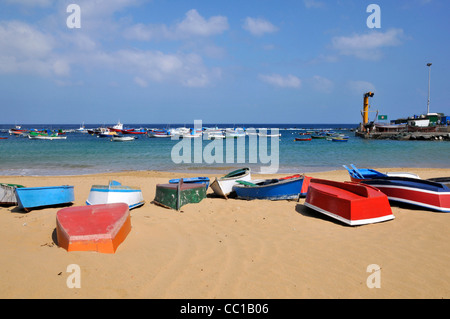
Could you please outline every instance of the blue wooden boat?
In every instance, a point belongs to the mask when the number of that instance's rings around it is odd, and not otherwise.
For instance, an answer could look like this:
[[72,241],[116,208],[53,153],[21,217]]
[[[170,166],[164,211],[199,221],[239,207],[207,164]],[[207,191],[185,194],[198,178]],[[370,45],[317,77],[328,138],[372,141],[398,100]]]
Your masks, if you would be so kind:
[[64,186],[38,187],[30,187],[16,188],[16,192],[18,203],[18,207],[26,211],[32,210],[30,209],[64,204],[68,204],[74,201],[74,187],[65,185]]
[[[191,183],[200,184],[205,184],[206,190],[207,190],[209,186],[210,180],[208,177],[194,177],[190,178],[184,178],[182,179],[183,183],[187,183],[187,184]],[[178,184],[180,180],[181,179],[172,179],[168,181],[171,184]]]
[[304,175],[295,175],[277,179],[269,179],[258,181],[246,182],[248,181],[237,181],[238,184],[233,187],[234,190],[238,198],[250,200],[256,199],[277,200],[297,200],[301,192],[304,180]]
[[402,172],[392,172],[382,173],[378,171],[373,169],[363,168],[358,168],[354,166],[356,165],[351,164],[351,169],[344,165],[343,166],[348,171],[352,181],[354,182],[358,182],[362,179],[368,179],[388,177],[400,177],[415,178],[419,179],[420,177],[417,175],[412,173]]

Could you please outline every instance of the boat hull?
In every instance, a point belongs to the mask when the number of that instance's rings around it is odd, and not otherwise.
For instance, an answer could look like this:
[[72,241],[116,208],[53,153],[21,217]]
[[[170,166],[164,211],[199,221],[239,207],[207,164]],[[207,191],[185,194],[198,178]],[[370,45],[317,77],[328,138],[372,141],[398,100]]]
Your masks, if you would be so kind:
[[113,203],[126,203],[130,210],[144,205],[145,201],[144,201],[141,189],[136,187],[123,186],[119,184],[120,185],[92,185],[86,204],[89,205],[110,204]]
[[251,171],[248,167],[243,169],[237,170],[229,173],[223,177],[217,178],[211,183],[211,188],[216,195],[226,198],[232,193],[234,192],[233,188],[237,183],[238,180],[245,181],[251,181]]
[[30,187],[16,188],[16,193],[18,201],[18,207],[27,211],[36,208],[65,204],[69,204],[74,201],[74,186],[66,186],[43,187]]
[[379,189],[388,196],[389,200],[397,202],[401,202],[418,206],[442,212],[450,212],[450,188],[445,183],[441,183],[434,181],[420,179],[416,174],[407,174],[412,177],[405,177],[401,176],[402,173],[393,173],[398,175],[390,176],[387,174],[383,174],[371,169],[358,169],[352,165],[353,171],[346,167],[349,172],[352,181],[370,185]]
[[388,196],[389,200],[399,202],[410,204],[437,211],[444,212],[450,212],[450,189],[442,183],[438,183],[411,178],[391,177],[383,178],[363,180],[359,182],[375,187],[379,189]]
[[88,206],[82,206],[65,208],[58,211],[56,217],[56,230],[58,247],[59,246],[69,251],[94,251],[111,254],[116,252],[117,248],[125,239],[131,230],[131,224],[130,215],[128,207],[125,203],[116,203]]
[[382,222],[394,219],[388,198],[386,195],[376,188],[356,183],[348,182],[343,183],[332,181],[316,179],[311,179],[308,193],[305,202],[305,206],[317,211],[351,226],[355,226],[368,224]]
[[262,182],[258,182],[254,185],[235,185],[233,188],[235,191],[238,198],[249,200],[259,199],[260,200],[291,200],[298,199],[302,189],[304,178],[303,176],[292,178],[275,180],[265,180]]
[[202,201],[206,196],[206,189],[203,184],[190,183],[183,184],[182,182],[177,184],[158,184],[156,187],[156,192],[154,200],[155,204],[168,208],[176,210],[180,210],[182,206],[192,203],[198,203]]

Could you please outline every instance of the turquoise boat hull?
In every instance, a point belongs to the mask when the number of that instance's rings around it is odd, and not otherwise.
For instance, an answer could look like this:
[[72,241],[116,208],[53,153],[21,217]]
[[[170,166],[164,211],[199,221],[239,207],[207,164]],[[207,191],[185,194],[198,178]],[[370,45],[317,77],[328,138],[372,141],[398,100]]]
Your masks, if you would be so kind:
[[68,204],[74,201],[74,187],[65,185],[63,186],[41,187],[32,187],[16,188],[16,194],[18,202],[18,207],[23,210],[28,211],[32,209],[37,208],[57,205]]

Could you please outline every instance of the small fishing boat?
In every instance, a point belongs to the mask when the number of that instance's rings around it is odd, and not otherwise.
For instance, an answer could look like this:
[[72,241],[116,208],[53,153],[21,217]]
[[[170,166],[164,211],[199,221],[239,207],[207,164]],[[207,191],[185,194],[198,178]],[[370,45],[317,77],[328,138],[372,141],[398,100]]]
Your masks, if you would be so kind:
[[251,181],[251,172],[250,168],[243,168],[231,172],[219,178],[215,178],[215,179],[211,184],[211,188],[216,195],[223,197],[227,199],[230,194],[234,192],[233,186],[236,185],[238,180]]
[[[207,190],[209,186],[210,180],[208,177],[194,177],[190,178],[183,178],[182,177],[183,183],[190,184],[192,183],[197,184],[202,184],[206,187],[206,191]],[[172,179],[168,181],[171,184],[178,184],[180,180],[181,179]]]
[[238,184],[233,187],[234,190],[238,198],[250,200],[256,199],[277,200],[292,200],[297,199],[302,191],[304,176],[300,174],[289,176],[283,178],[275,179],[269,179],[257,181],[237,181]]
[[340,182],[318,179],[313,178],[310,182],[309,189],[304,205],[312,209],[352,226],[382,222],[394,219],[388,198],[383,192],[374,187],[357,183],[349,182]]
[[306,137],[295,138],[295,141],[310,141],[312,140],[311,136],[304,136]]
[[130,141],[134,141],[135,139],[135,137],[133,136],[121,136],[117,135],[119,136],[112,136],[111,141],[118,142]]
[[390,172],[382,173],[378,171],[373,169],[363,168],[358,168],[354,166],[356,165],[351,164],[351,169],[349,168],[345,165],[342,166],[349,172],[351,180],[355,182],[359,182],[362,179],[368,179],[382,177],[389,177],[387,176],[396,177],[403,177],[414,178],[418,179],[421,178],[417,175],[412,173],[404,172]]
[[450,212],[450,188],[444,184],[415,178],[388,176],[386,177],[382,177],[367,179],[361,179],[360,182],[375,187],[379,189],[388,196],[389,200],[410,204],[442,212]]
[[67,136],[59,136],[56,134],[48,136],[43,135],[39,135],[33,136],[29,135],[28,137],[29,139],[42,140],[60,140],[67,139]]
[[49,131],[50,132],[43,133],[45,132],[32,132],[28,133],[28,137],[29,139],[48,140],[67,139],[67,136],[61,136],[57,133],[53,133]]
[[56,227],[57,245],[69,251],[96,251],[102,253],[115,253],[119,245],[124,241],[131,230],[131,224],[130,213],[128,207],[125,203],[117,203],[113,204],[105,204],[89,206],[80,206],[65,208],[58,211],[56,215]]
[[142,206],[145,202],[143,198],[142,192],[140,188],[136,187],[124,186],[120,183],[116,181],[110,181],[108,185],[92,185],[88,198],[86,201],[86,205],[96,205],[103,204],[118,203],[122,202],[127,204],[130,209],[136,208]]
[[450,188],[444,183],[426,180],[414,177],[395,176],[383,175],[379,176],[372,172],[371,173],[375,175],[364,174],[364,169],[358,169],[352,164],[353,171],[348,169],[352,181],[354,181],[370,185],[379,189],[388,196],[389,200],[397,202],[401,202],[443,212],[450,212]]
[[165,130],[149,130],[147,133],[148,137],[157,138],[166,138],[171,137],[171,135],[169,131]]
[[121,130],[121,133],[124,134],[138,135],[142,135],[147,134],[147,131],[145,129],[141,128],[139,129],[125,129]]
[[176,184],[158,184],[156,187],[156,192],[154,200],[154,203],[163,207],[172,209],[176,210],[180,210],[182,206],[192,203],[198,203],[202,201],[206,196],[206,189],[202,183],[183,183],[183,179],[179,179],[181,180]]
[[331,137],[331,141],[334,142],[347,142],[348,140],[348,138],[344,137],[333,137],[335,136]]
[[5,205],[9,206],[18,204],[16,193],[16,188],[23,188],[24,186],[16,184],[14,184],[0,183],[0,205]]
[[74,201],[74,187],[65,185],[63,186],[37,187],[28,187],[16,188],[16,194],[18,202],[18,207],[28,212],[32,209],[56,205],[69,204]]

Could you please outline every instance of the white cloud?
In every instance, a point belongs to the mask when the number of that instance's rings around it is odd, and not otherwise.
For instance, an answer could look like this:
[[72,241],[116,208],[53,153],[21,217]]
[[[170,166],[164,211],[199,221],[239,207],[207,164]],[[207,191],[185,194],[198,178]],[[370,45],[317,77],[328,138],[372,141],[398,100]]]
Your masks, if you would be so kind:
[[221,16],[213,16],[208,19],[203,17],[194,9],[187,11],[184,19],[180,22],[171,26],[168,26],[164,24],[156,25],[151,25],[137,24],[127,28],[124,32],[125,37],[136,40],[147,41],[155,39],[164,39],[175,40],[199,36],[200,37],[207,37],[223,33],[229,28],[227,17]]
[[322,77],[317,75],[315,76],[314,76],[312,80],[313,88],[317,91],[325,93],[330,93],[333,91],[334,87],[334,83],[330,80],[324,77]]
[[243,28],[248,31],[252,34],[256,36],[261,36],[265,34],[266,33],[273,33],[277,31],[279,29],[270,22],[264,19],[247,17],[244,22]]
[[303,0],[304,4],[306,7],[307,8],[320,8],[325,7],[325,3],[321,1],[313,0]]
[[371,31],[365,34],[356,34],[352,36],[333,37],[332,42],[333,48],[343,55],[349,55],[366,60],[378,60],[383,56],[381,49],[387,47],[393,47],[401,44],[401,39],[403,36],[403,29],[391,29],[385,32]]
[[358,80],[356,81],[350,81],[347,83],[348,87],[352,93],[356,94],[360,94],[362,96],[364,93],[369,92],[375,92],[376,90],[375,85],[369,82],[365,81]]
[[17,5],[21,5],[29,7],[37,6],[40,7],[47,7],[53,4],[54,0],[6,0],[6,2]]
[[279,87],[288,88],[300,88],[301,86],[301,80],[297,77],[293,75],[291,75],[283,76],[278,74],[264,75],[260,74],[259,77],[262,81],[271,85]]
[[7,73],[31,73],[43,75],[68,75],[70,72],[70,67],[67,61],[55,54],[56,40],[51,36],[40,31],[28,24],[18,21],[6,21],[0,23],[0,60],[0,72]]
[[128,49],[110,53],[103,52],[89,53],[79,59],[78,63],[91,68],[96,68],[111,69],[119,72],[131,74],[135,83],[142,87],[148,86],[149,82],[166,82],[177,83],[189,87],[206,87],[221,76],[220,69],[208,68],[204,64],[202,59],[199,55],[193,54],[168,54],[158,51],[152,51],[130,50]]

